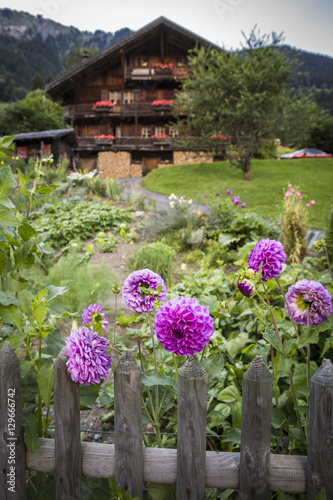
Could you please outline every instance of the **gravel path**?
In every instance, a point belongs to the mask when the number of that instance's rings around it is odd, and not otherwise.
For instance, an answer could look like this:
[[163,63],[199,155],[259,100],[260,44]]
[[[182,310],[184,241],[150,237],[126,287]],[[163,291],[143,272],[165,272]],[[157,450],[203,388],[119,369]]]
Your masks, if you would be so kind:
[[[149,198],[154,201],[156,205],[156,209],[159,211],[163,210],[164,211],[168,210],[169,203],[168,196],[150,191],[147,190],[141,186],[142,177],[137,178],[124,178],[119,180],[125,183],[125,187],[122,193],[122,198],[126,199],[130,196],[136,195],[147,196],[146,204],[148,207],[148,202]],[[306,241],[309,249],[312,247],[313,241],[318,240],[325,237],[325,231],[314,229],[309,229],[306,237]],[[209,209],[207,205],[196,203],[194,201],[192,206],[198,210],[200,210],[203,214],[207,213]]]

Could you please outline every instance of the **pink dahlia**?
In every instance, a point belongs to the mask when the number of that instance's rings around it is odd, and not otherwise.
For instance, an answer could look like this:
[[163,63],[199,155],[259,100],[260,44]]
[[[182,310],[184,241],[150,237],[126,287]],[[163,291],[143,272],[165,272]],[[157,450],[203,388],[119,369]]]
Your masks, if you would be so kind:
[[154,323],[154,329],[158,339],[166,350],[181,355],[192,355],[201,351],[204,347],[209,342],[214,330],[214,321],[206,307],[199,304],[196,299],[192,298],[177,297],[167,302],[160,307],[155,316]]
[[110,370],[111,364],[111,359],[107,349],[109,341],[99,335],[98,333],[93,331],[93,326],[90,330],[86,327],[81,327],[72,331],[69,337],[65,338],[66,344],[65,349],[65,353],[69,358],[66,364],[68,371],[71,375],[72,380],[86,385],[94,384],[98,384],[101,379],[105,379]]
[[102,312],[102,305],[92,304],[86,309],[84,309],[84,311],[82,315],[82,319],[85,324],[90,324],[88,325],[96,324],[100,324],[103,332],[107,332],[107,328],[110,324],[104,312]]
[[122,289],[122,293],[124,300],[130,309],[139,313],[143,313],[152,312],[154,309],[154,304],[156,300],[156,297],[149,295],[145,295],[141,289],[144,288],[156,290],[158,286],[162,286],[161,292],[159,293],[158,298],[162,303],[166,295],[166,289],[164,281],[161,276],[148,269],[143,269],[135,271],[129,275],[125,281]]
[[325,289],[321,283],[310,280],[304,279],[299,281],[294,285],[290,286],[286,295],[286,300],[285,307],[290,318],[289,310],[286,303],[288,303],[293,319],[301,325],[307,325],[307,317],[309,314],[309,325],[315,325],[323,323],[332,312],[333,311],[331,294]]
[[282,265],[286,259],[286,255],[284,251],[283,246],[281,243],[274,240],[266,239],[261,239],[255,246],[251,252],[248,259],[248,266],[256,272],[258,272],[260,266],[262,263],[262,280],[266,282],[269,279],[278,277],[282,270]]

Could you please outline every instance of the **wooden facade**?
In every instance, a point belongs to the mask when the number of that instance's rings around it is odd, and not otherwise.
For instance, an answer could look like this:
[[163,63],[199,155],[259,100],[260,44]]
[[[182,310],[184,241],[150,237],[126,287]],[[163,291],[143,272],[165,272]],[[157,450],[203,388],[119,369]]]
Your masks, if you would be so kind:
[[[213,46],[209,42],[162,17],[153,22],[97,55],[84,61],[81,65],[47,85],[45,90],[55,99],[60,100],[64,108],[64,123],[74,128],[78,143],[75,151],[82,166],[89,163],[90,167],[98,167],[98,161],[105,152],[114,152],[115,163],[119,151],[128,153],[128,163],[140,165],[147,171],[164,164],[174,163],[175,140],[179,132],[172,124],[173,115],[172,102],[183,78],[189,74],[189,68],[187,64],[188,51],[196,46]],[[107,155],[112,164],[112,154]]]

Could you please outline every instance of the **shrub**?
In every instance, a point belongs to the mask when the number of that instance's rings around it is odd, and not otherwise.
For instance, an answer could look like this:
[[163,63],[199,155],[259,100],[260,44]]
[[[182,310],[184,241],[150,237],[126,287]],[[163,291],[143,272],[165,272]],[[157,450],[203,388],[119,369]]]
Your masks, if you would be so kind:
[[170,247],[160,242],[155,242],[141,247],[139,251],[133,254],[129,257],[128,264],[129,271],[132,272],[136,270],[147,268],[159,274],[163,278],[167,285],[170,284],[172,275],[172,266],[175,256],[175,251]]
[[123,190],[125,186],[125,183],[123,183],[117,179],[116,179],[106,178],[108,179],[104,179],[105,189],[105,196],[114,201],[118,201]]

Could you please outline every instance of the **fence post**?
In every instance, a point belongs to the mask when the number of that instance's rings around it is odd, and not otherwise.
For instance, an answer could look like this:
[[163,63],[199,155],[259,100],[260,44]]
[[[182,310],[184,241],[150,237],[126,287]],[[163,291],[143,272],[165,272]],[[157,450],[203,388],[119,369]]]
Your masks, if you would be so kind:
[[307,500],[313,500],[324,486],[327,499],[333,498],[333,366],[330,360],[324,359],[321,366],[314,375],[311,380],[310,395],[310,407],[308,449],[307,476]]
[[207,376],[205,371],[195,355],[192,355],[179,371],[178,387],[177,444],[177,498],[182,499],[201,500],[205,499],[206,458],[206,424],[207,402]]
[[120,358],[114,370],[114,384],[115,388],[114,393],[115,429],[115,479],[119,488],[124,487],[129,489],[132,495],[143,499],[143,461],[142,438],[142,395],[141,372],[137,363],[129,350],[125,350],[123,354]]
[[55,462],[56,484],[56,498],[64,500],[81,500],[81,453],[80,430],[80,405],[79,384],[72,381],[71,377],[67,370],[66,363],[68,359],[64,352],[64,347],[54,362],[54,413],[55,435]]
[[20,363],[10,343],[6,340],[0,352],[0,458],[0,498],[8,500],[22,500],[26,499],[26,475],[25,454],[24,435],[22,425],[22,403],[21,382]]
[[261,356],[256,356],[254,360],[244,375],[243,380],[242,411],[241,434],[240,473],[240,500],[265,500],[270,498],[270,447],[271,425],[272,387],[272,376],[265,364]]

